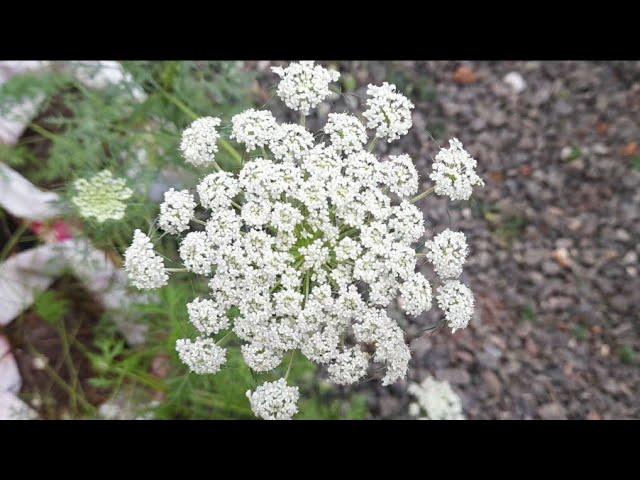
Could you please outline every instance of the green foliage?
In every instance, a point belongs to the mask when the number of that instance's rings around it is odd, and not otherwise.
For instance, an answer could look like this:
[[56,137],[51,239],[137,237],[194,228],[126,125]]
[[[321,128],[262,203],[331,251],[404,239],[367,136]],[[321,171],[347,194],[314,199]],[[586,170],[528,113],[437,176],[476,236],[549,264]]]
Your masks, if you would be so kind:
[[52,325],[58,325],[69,312],[71,308],[71,304],[70,301],[57,295],[54,291],[46,291],[36,297],[33,306],[35,312],[46,322]]
[[624,346],[619,349],[618,355],[621,362],[630,365],[635,364],[637,357],[637,353],[632,347],[628,346]]

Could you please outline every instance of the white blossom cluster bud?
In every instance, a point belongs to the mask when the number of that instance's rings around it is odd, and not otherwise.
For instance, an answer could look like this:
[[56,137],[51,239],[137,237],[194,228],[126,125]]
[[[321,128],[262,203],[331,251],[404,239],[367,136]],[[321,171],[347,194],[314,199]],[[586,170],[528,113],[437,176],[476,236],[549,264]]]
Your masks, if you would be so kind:
[[433,265],[436,272],[441,279],[457,278],[461,275],[466,258],[468,254],[468,248],[465,235],[461,232],[456,232],[446,229],[425,244],[426,257]]
[[168,233],[177,234],[189,228],[189,223],[194,216],[196,205],[194,197],[186,190],[177,191],[172,188],[164,193],[164,201],[160,206],[160,214],[158,218],[158,226]]
[[[188,192],[167,191],[158,223],[170,234],[183,234],[178,253],[186,270],[209,278],[210,295],[205,299],[198,298],[187,305],[190,321],[203,337],[195,341],[181,340],[179,351],[181,359],[195,372],[218,371],[225,356],[209,336],[233,333],[240,342],[243,359],[254,372],[267,372],[282,368],[282,358],[297,351],[313,362],[326,366],[330,382],[347,386],[367,377],[371,365],[384,386],[406,378],[411,353],[400,325],[386,311],[396,298],[407,315],[418,316],[432,307],[431,282],[416,270],[417,258],[428,255],[441,279],[455,277],[467,254],[463,235],[444,232],[427,244],[427,251],[417,255],[415,244],[425,236],[424,214],[410,198],[418,192],[418,174],[409,155],[391,155],[385,162],[366,150],[367,131],[356,117],[348,114],[330,114],[320,141],[301,124],[278,124],[269,112],[250,110],[232,117],[232,137],[245,146],[247,153],[260,147],[260,156],[244,155],[245,161],[238,172],[218,171],[205,176],[196,188],[206,222],[190,222],[195,208]],[[278,92],[288,106],[306,113],[329,94],[328,83],[338,75],[306,61],[277,71],[282,78]],[[388,84],[378,87],[370,86],[365,117],[376,136],[390,141],[406,133],[411,125],[411,103]],[[261,418],[290,418],[297,412],[298,390],[282,379],[262,385],[248,395],[254,413]],[[136,234],[129,251],[145,252],[129,255],[127,270],[136,285],[150,288],[167,282],[161,258],[154,255],[149,239]],[[473,297],[467,287],[452,279],[437,288],[437,300],[451,329],[465,328],[473,312]],[[183,138],[196,165],[212,159],[218,134],[194,122]],[[164,276],[161,280],[142,278],[149,272]]]
[[419,418],[425,420],[464,420],[461,399],[446,381],[438,381],[430,377],[426,377],[420,384],[412,383],[408,388],[408,392],[416,398],[416,403],[412,403],[409,407],[410,413],[414,416],[419,416],[421,408],[424,412],[426,416]]
[[364,377],[367,371],[369,363],[369,355],[358,348],[350,348],[338,354],[333,362],[329,365],[328,369],[329,379],[334,383],[340,385],[348,385],[356,383]]
[[278,128],[270,140],[269,146],[276,159],[287,161],[298,161],[302,159],[307,152],[311,149],[314,144],[313,134],[300,125],[296,124],[281,124]]
[[363,112],[363,116],[368,120],[367,127],[376,130],[376,137],[392,142],[402,136],[407,134],[412,125],[411,111],[414,107],[413,103],[408,100],[404,95],[397,93],[395,85],[384,82],[382,86],[369,85],[367,91],[368,98],[366,103],[368,108]]
[[298,411],[299,389],[295,386],[287,386],[286,379],[280,379],[273,382],[267,382],[257,387],[254,392],[248,391],[246,394],[249,399],[252,410],[257,417],[267,420],[290,420]]
[[155,253],[151,239],[137,228],[134,233],[133,242],[124,253],[125,263],[124,267],[132,284],[137,288],[142,289],[155,289],[166,285],[168,278],[164,265],[162,257]]
[[471,319],[474,311],[474,299],[473,294],[469,288],[457,280],[448,280],[437,289],[437,299],[438,305],[443,312],[447,321],[448,325],[454,333],[458,329],[465,328]]
[[188,303],[187,308],[190,322],[201,333],[207,335],[216,334],[220,331],[229,327],[229,320],[226,315],[226,311],[217,303],[213,300],[209,299],[200,299],[199,297]]
[[333,147],[337,150],[348,154],[357,152],[362,150],[367,141],[366,129],[359,119],[352,115],[341,113],[329,113],[327,122],[324,127],[324,132],[329,135],[330,141]]
[[114,178],[109,170],[103,170],[90,179],[79,179],[74,182],[75,195],[72,198],[72,202],[78,209],[81,216],[85,218],[93,218],[100,223],[110,220],[121,220],[124,216],[127,204],[125,202],[133,195],[133,191],[127,187],[125,179]]
[[287,107],[306,115],[330,94],[329,84],[338,80],[340,76],[339,72],[326,69],[312,61],[303,61],[290,64],[287,68],[277,67],[272,67],[273,72],[282,78],[278,85],[277,94]]
[[232,117],[232,129],[231,138],[245,144],[247,151],[250,151],[267,146],[272,140],[278,128],[278,125],[274,116],[270,111],[262,110],[249,109]]
[[462,143],[458,139],[454,138],[449,141],[449,149],[442,148],[436,156],[433,165],[433,170],[429,178],[435,182],[435,193],[439,195],[443,195],[448,197],[452,200],[468,200],[472,193],[472,189],[473,185],[484,186],[483,180],[476,174],[475,170],[477,163],[463,147]]
[[388,162],[384,164],[386,174],[389,176],[388,183],[389,189],[401,197],[414,196],[418,190],[418,174],[413,162],[409,155],[404,154],[396,156],[391,155]]
[[180,358],[189,368],[193,372],[200,375],[217,373],[226,362],[226,349],[220,347],[215,343],[213,339],[201,337],[194,340],[188,339],[180,339],[176,341],[176,350]]
[[400,299],[403,310],[411,315],[416,316],[431,308],[432,300],[432,293],[429,281],[421,273],[414,273],[408,280],[404,282],[400,289],[401,295]]
[[217,129],[221,123],[221,119],[214,117],[203,117],[194,121],[183,133],[180,145],[180,149],[186,162],[196,166],[202,166],[214,162],[218,147],[217,143],[220,136]]

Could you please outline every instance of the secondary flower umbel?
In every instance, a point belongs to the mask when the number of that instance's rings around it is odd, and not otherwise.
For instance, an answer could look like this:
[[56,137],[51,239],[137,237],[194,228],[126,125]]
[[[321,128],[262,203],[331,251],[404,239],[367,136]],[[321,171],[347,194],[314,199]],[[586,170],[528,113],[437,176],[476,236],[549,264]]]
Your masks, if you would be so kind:
[[[256,372],[270,372],[285,364],[288,374],[279,380],[266,383],[247,393],[254,414],[265,419],[289,419],[297,412],[298,388],[286,384],[294,351],[327,368],[329,380],[340,385],[354,384],[382,369],[381,381],[384,386],[405,378],[411,354],[399,323],[387,313],[387,308],[396,298],[407,315],[418,316],[432,307],[432,284],[417,269],[417,260],[426,255],[442,278],[458,277],[467,253],[463,234],[452,233],[436,237],[425,252],[415,252],[426,231],[422,211],[416,206],[419,178],[411,157],[405,154],[379,158],[369,151],[366,127],[375,130],[374,136],[391,141],[406,133],[411,125],[411,102],[387,83],[380,87],[369,85],[365,127],[355,115],[331,113],[321,135],[315,135],[302,124],[278,123],[270,112],[249,110],[233,117],[231,137],[246,146],[247,153],[237,174],[219,170],[204,176],[196,188],[202,212],[195,218],[194,198],[188,190],[167,192],[157,224],[168,233],[181,234],[179,253],[185,269],[208,279],[210,298],[198,298],[187,305],[189,319],[200,335],[194,339],[181,339],[176,346],[180,357],[194,373],[214,373],[224,365],[226,352],[218,343],[231,334],[241,342],[241,351],[247,365]],[[329,83],[339,75],[309,61],[274,70],[282,79],[277,92],[287,106],[305,115],[329,95]],[[153,288],[164,284],[165,268],[143,233],[137,231],[134,243],[126,252],[128,274],[138,288]],[[181,147],[187,161],[199,166],[214,162],[220,122],[206,118],[196,121],[185,131]],[[472,292],[457,280],[448,280],[437,288],[437,299],[452,330],[466,326],[474,309]]]

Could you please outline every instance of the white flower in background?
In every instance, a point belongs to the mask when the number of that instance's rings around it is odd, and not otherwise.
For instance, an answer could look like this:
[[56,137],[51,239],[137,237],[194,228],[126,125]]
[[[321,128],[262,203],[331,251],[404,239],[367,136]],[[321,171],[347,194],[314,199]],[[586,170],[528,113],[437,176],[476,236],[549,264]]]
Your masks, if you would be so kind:
[[200,375],[217,373],[226,361],[226,349],[222,348],[215,344],[214,340],[209,338],[198,338],[194,340],[186,339],[180,339],[176,341],[176,350],[180,358],[189,368],[193,372]]
[[458,329],[465,328],[471,319],[474,309],[474,299],[473,294],[469,288],[457,280],[448,280],[437,289],[437,299],[438,305],[444,313],[448,325],[454,333]]
[[338,80],[340,76],[339,72],[326,69],[312,61],[303,61],[296,63],[291,63],[287,68],[277,67],[272,67],[272,71],[282,78],[278,85],[277,94],[287,107],[306,115],[330,94],[329,84]]
[[187,304],[187,308],[190,321],[197,330],[206,335],[216,334],[220,331],[229,327],[229,320],[226,315],[226,311],[219,305],[211,299],[200,299],[199,297]]
[[79,179],[74,182],[75,193],[71,200],[73,204],[77,206],[81,216],[85,218],[92,218],[101,223],[108,220],[121,220],[124,216],[127,204],[125,202],[133,195],[133,191],[127,187],[125,179],[114,178],[109,170],[103,170],[90,179]]
[[368,120],[367,127],[376,130],[376,137],[392,142],[402,136],[407,134],[412,125],[411,111],[415,106],[404,95],[397,93],[395,85],[384,82],[382,86],[369,85],[367,91],[368,98],[366,103],[368,108],[363,112],[363,116]]
[[286,380],[282,378],[273,382],[267,382],[257,387],[254,392],[248,391],[246,394],[249,399],[252,410],[256,416],[266,420],[290,420],[298,411],[297,403],[299,399],[299,394],[298,387],[294,386],[287,386]]
[[362,150],[367,141],[367,136],[365,127],[355,116],[343,113],[329,113],[327,122],[324,127],[324,132],[328,134],[332,145],[336,150],[349,154]]
[[432,293],[429,281],[421,273],[415,273],[410,276],[408,280],[403,283],[400,289],[401,294],[400,301],[404,311],[411,315],[416,316],[431,308],[432,300]]
[[201,166],[215,161],[215,155],[218,151],[218,147],[217,143],[220,136],[217,129],[221,123],[221,119],[214,117],[204,117],[196,120],[183,132],[180,145],[180,149],[186,162],[196,166]]
[[142,289],[155,289],[166,285],[168,278],[164,265],[162,257],[155,253],[151,239],[138,229],[135,229],[134,235],[132,243],[124,253],[125,261],[124,267],[132,284],[137,288]]
[[449,141],[450,148],[446,149],[442,148],[436,156],[433,165],[433,170],[429,178],[435,182],[435,193],[441,195],[447,196],[452,200],[468,200],[472,193],[472,189],[473,185],[484,186],[483,180],[476,174],[475,170],[477,163],[468,152],[464,150],[461,142],[458,139],[454,138]]
[[171,234],[177,234],[189,228],[189,223],[194,216],[196,205],[194,197],[186,190],[176,191],[172,188],[164,193],[164,201],[160,206],[160,214],[158,218],[158,224],[160,228]]
[[[233,116],[233,137],[250,151],[261,147],[261,157],[247,155],[238,173],[219,171],[205,176],[197,187],[199,203],[206,210],[204,226],[195,221],[180,243],[179,254],[186,269],[209,278],[210,299],[196,299],[187,306],[190,321],[203,337],[195,342],[181,340],[179,356],[193,369],[217,371],[224,360],[210,336],[232,333],[240,340],[243,359],[255,373],[282,368],[283,358],[298,351],[310,361],[327,366],[329,381],[345,386],[365,379],[372,364],[383,386],[405,379],[411,355],[402,327],[386,311],[395,298],[405,312],[416,317],[432,307],[431,283],[417,271],[416,243],[425,236],[424,212],[413,203],[419,184],[417,172],[409,155],[392,155],[384,162],[363,148],[367,143],[367,131],[354,115],[330,114],[320,143],[302,124],[277,124],[271,113],[252,110]],[[411,102],[395,91],[395,86],[385,84],[380,87],[369,86],[366,117],[376,136],[390,141],[406,133],[411,125]],[[305,62],[277,71],[283,78],[278,91],[289,107],[305,112],[328,95],[328,83],[337,75]],[[298,390],[283,379],[262,385],[248,395],[253,410],[260,418],[290,418],[297,412]],[[472,292],[455,280],[438,287],[438,302],[452,330],[465,327],[474,312]],[[186,192],[169,191],[159,221],[166,231],[184,233],[193,214]],[[448,276],[462,267],[467,249],[441,233],[427,251],[440,253],[432,260],[440,276]],[[160,272],[166,276],[160,259]]]
[[425,244],[426,258],[432,263],[437,274],[443,279],[456,278],[461,275],[466,258],[469,253],[465,235],[461,232],[456,232],[446,229]]
[[275,118],[270,111],[249,109],[232,117],[232,130],[231,137],[241,143],[245,144],[248,152],[250,151],[267,146],[277,131],[278,125]]
[[410,404],[409,409],[409,414],[418,418],[421,408],[425,413],[425,417],[419,418],[426,420],[464,420],[461,399],[446,381],[438,381],[430,377],[426,377],[420,384],[413,383],[408,387],[408,392],[416,398],[417,403]]

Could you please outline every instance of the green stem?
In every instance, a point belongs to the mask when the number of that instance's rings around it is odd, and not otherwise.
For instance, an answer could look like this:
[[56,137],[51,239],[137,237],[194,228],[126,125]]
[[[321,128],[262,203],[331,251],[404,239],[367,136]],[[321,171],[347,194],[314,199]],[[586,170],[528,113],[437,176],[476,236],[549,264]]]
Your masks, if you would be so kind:
[[295,354],[295,350],[292,350],[290,358],[288,367],[284,378],[287,380],[290,372]]
[[4,260],[11,252],[14,247],[18,242],[20,238],[27,229],[28,227],[28,223],[23,221],[16,230],[13,235],[9,240],[2,250],[0,254],[0,260]]
[[410,200],[410,203],[415,203],[421,200],[434,191],[435,187],[434,185],[423,192],[419,194]]
[[376,146],[378,141],[378,137],[374,137],[370,142],[367,149],[369,153],[373,152]]

